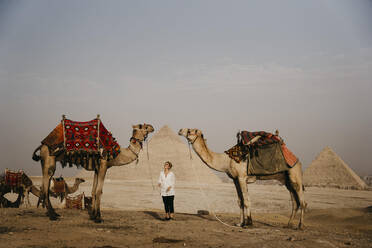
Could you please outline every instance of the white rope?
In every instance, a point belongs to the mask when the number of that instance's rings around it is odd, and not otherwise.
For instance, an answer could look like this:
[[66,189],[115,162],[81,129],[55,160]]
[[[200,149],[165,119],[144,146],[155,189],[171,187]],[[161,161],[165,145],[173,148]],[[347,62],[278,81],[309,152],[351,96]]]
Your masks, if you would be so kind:
[[151,166],[149,160],[148,144],[148,142],[146,139],[146,144],[147,162],[149,169],[151,179],[152,187],[153,191],[155,191],[155,188],[153,179]]
[[242,228],[240,227],[234,226],[226,223],[224,222],[219,218],[218,217],[215,212],[211,207],[208,200],[207,200],[208,198],[205,193],[200,184],[200,181],[199,176],[196,172],[196,171],[192,162],[192,155],[190,146],[191,146],[190,142],[188,142],[189,145],[190,161],[192,169],[193,169],[194,175],[197,179],[198,184],[199,188],[199,189],[201,193],[204,198],[204,200],[207,204],[208,209],[209,209],[217,221],[218,221],[222,224],[229,227],[238,228]]

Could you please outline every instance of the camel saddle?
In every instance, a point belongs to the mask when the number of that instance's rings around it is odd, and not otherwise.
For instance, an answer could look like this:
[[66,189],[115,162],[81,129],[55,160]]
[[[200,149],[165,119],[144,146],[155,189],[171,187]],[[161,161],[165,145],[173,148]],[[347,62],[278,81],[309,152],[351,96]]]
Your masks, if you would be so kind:
[[116,140],[112,135],[105,127],[101,121],[97,118],[90,121],[82,122],[73,121],[68,119],[63,119],[62,121],[41,143],[49,148],[51,155],[57,156],[64,152],[63,160],[61,162],[64,168],[68,162],[70,167],[74,164],[78,166],[81,166],[89,170],[94,170],[99,163],[101,158],[108,160],[114,159],[120,152],[120,147]]
[[82,209],[82,202],[84,195],[84,193],[82,193],[74,197],[72,197],[66,196],[66,203],[65,208],[70,209]]
[[11,187],[12,189],[20,187],[22,182],[22,177],[24,172],[21,170],[17,172],[6,169],[5,172],[5,184]]
[[[298,160],[296,156],[288,149],[282,139],[278,136],[261,131],[257,132],[242,131],[238,136],[238,144],[224,152],[232,159],[239,163],[243,161],[247,161],[247,171],[248,175],[269,175],[288,170],[296,164]],[[258,135],[262,137],[252,144],[248,142]]]
[[53,178],[53,189],[54,193],[65,193],[66,191],[66,183],[63,177],[58,177],[60,178]]

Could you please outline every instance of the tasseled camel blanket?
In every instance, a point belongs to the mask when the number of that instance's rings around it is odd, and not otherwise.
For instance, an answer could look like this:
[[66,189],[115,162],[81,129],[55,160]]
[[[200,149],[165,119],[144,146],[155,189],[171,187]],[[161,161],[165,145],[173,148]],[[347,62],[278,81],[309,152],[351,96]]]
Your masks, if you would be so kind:
[[41,143],[48,146],[52,155],[57,156],[64,152],[64,158],[62,161],[63,168],[68,162],[71,167],[74,164],[90,170],[94,169],[97,164],[99,164],[99,159],[102,158],[109,160],[114,159],[120,152],[120,147],[111,133],[107,130],[99,119],[95,119],[87,122],[78,122],[67,119],[63,119],[62,121]]
[[9,186],[13,192],[18,188],[21,186],[22,182],[22,177],[24,172],[21,170],[17,172],[11,171],[6,169],[5,172],[4,181],[5,185]]
[[[239,163],[242,161],[247,161],[247,170],[249,175],[267,175],[274,174],[279,172],[286,171],[297,163],[298,159],[286,146],[282,139],[278,136],[268,133],[262,131],[258,132],[241,131],[239,135],[242,139],[238,139],[238,144],[225,152],[231,158]],[[262,136],[257,141],[252,144],[248,143],[256,136]]]
[[82,206],[83,201],[84,193],[82,193],[74,197],[72,197],[66,196],[66,203],[65,208],[70,209],[82,209],[83,204]]
[[60,178],[53,178],[53,184],[52,191],[57,194],[64,193],[65,193],[66,189],[66,183],[63,177],[58,177]]

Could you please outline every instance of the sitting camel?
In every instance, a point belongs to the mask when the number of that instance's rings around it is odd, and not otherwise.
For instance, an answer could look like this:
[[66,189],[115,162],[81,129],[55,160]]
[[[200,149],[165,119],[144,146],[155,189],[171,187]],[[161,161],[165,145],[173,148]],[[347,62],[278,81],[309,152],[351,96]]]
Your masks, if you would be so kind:
[[[26,204],[25,202],[26,207],[31,205],[29,199],[29,194],[30,192],[36,196],[38,197],[39,195],[39,191],[33,184],[32,180],[22,171],[21,174],[21,180],[19,186],[14,187],[10,186],[6,183],[5,178],[7,171],[6,169],[5,173],[0,174],[0,201],[4,203],[3,207],[7,206],[10,207],[17,207],[18,209],[19,205],[20,205],[24,203],[24,198],[26,198]],[[17,199],[14,203],[12,203],[5,198],[4,195],[13,192],[19,194],[18,198]]]
[[[192,146],[195,152],[208,167],[217,171],[226,173],[234,182],[239,201],[238,202],[240,209],[240,221],[239,226],[243,227],[247,225],[252,225],[252,222],[250,206],[250,201],[247,184],[253,175],[247,175],[247,161],[243,162],[237,162],[224,153],[215,153],[208,148],[201,131],[197,129],[189,129],[185,128],[179,130],[179,135],[184,136]],[[298,228],[303,229],[303,218],[306,205],[304,198],[302,178],[302,164],[298,161],[296,165],[287,171],[278,173],[271,175],[257,175],[256,178],[260,180],[269,180],[276,179],[286,186],[290,193],[292,204],[292,212],[288,224],[289,227],[299,208],[301,209],[301,214]],[[250,142],[252,143],[256,142],[261,137],[257,136]]]
[[[105,176],[108,169],[113,166],[120,166],[128,164],[138,159],[138,154],[142,148],[142,144],[146,139],[149,133],[155,131],[151,124],[139,124],[133,126],[132,136],[130,139],[130,143],[128,147],[124,149],[120,149],[121,151],[116,157],[109,160],[107,157],[100,157],[98,165],[92,167],[93,160],[90,158],[86,159],[85,170],[94,170],[94,179],[92,189],[92,209],[89,213],[91,219],[98,223],[102,221],[100,207],[102,192]],[[59,161],[63,164],[66,159],[66,153],[56,152],[46,145],[42,144],[33,152],[33,159],[36,161],[41,161],[42,172],[43,176],[41,199],[47,208],[47,214],[51,220],[56,220],[59,216],[55,211],[51,204],[49,197],[49,187],[56,168],[56,162]],[[78,160],[74,160],[72,164],[76,164]],[[40,150],[40,155],[35,154]],[[99,115],[97,119],[99,120]]]
[[[63,202],[63,201],[66,197],[67,196],[74,193],[78,190],[80,184],[84,182],[85,182],[85,180],[81,178],[75,178],[75,181],[73,186],[69,186],[64,180],[62,177],[64,188],[64,190],[60,191],[55,189],[54,184],[55,182],[54,177],[52,181],[51,179],[50,191],[49,192],[50,196],[54,197],[55,198],[60,198],[60,201]],[[37,205],[38,208],[41,202],[41,201],[40,196]]]

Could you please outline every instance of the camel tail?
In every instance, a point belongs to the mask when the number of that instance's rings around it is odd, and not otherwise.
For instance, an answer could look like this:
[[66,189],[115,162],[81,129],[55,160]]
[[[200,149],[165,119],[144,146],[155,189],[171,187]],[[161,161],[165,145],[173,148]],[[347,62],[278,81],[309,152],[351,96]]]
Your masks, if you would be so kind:
[[40,151],[40,149],[42,145],[41,145],[37,147],[33,153],[32,158],[33,160],[38,162],[38,160],[39,162],[41,158],[39,154],[38,156],[36,153],[39,149]]
[[306,186],[302,185],[303,191],[305,191],[305,187]]

